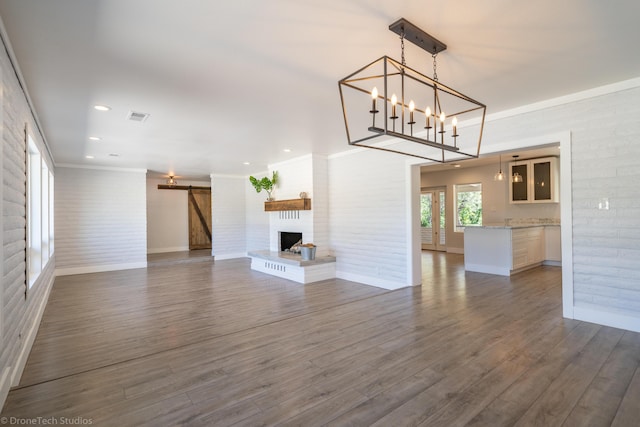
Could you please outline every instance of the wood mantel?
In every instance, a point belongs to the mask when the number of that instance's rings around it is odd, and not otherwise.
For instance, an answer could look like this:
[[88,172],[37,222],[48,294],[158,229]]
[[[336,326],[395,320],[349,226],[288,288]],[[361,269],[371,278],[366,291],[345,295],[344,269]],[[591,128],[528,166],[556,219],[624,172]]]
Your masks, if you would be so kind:
[[303,210],[311,210],[311,199],[307,198],[298,198],[300,199],[281,200],[264,202],[264,211],[280,211]]

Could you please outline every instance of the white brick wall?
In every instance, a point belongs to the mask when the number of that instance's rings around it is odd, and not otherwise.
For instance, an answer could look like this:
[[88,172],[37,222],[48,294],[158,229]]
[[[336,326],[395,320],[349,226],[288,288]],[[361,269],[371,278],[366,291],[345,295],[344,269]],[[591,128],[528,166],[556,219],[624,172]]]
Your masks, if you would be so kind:
[[407,188],[411,187],[407,179],[407,164],[404,156],[373,150],[366,150],[353,153],[329,157],[328,170],[330,242],[337,258],[337,273],[338,277],[387,288],[396,288],[410,285],[411,278],[407,277],[409,259],[407,227]]
[[257,193],[246,176],[244,179],[245,197],[246,227],[246,252],[258,250],[263,250],[269,248],[270,243],[269,224],[269,215],[264,212],[264,202],[266,198],[265,192]]
[[[572,194],[561,194],[562,199],[572,197],[573,245],[573,294],[576,318],[640,331],[640,221],[640,204],[637,194],[637,185],[640,169],[640,87],[624,90],[487,123],[484,140],[490,145],[507,144],[511,141],[567,130],[571,130]],[[609,199],[611,210],[598,210],[598,201],[605,197]]]
[[26,265],[25,252],[26,200],[25,149],[25,125],[32,129],[33,137],[50,169],[54,170],[45,145],[38,131],[37,127],[4,46],[0,44],[0,111],[2,148],[0,156],[2,166],[1,181],[2,234],[0,238],[0,248],[2,255],[0,291],[0,407],[3,403],[10,387],[17,384],[35,336],[53,281],[53,273],[55,266],[55,254],[49,261],[25,298],[25,269]]
[[273,251],[279,251],[279,231],[303,233],[303,243],[314,243],[317,247],[317,256],[320,256],[333,253],[329,240],[328,160],[325,156],[313,155],[307,155],[269,166],[269,175],[275,170],[279,172],[280,180],[276,195],[278,200],[297,199],[301,192],[306,192],[311,200],[311,210],[287,212],[277,212],[263,213],[263,215],[268,216],[270,225],[270,242],[269,249]]
[[313,242],[317,247],[318,255],[330,253],[334,253],[330,245],[329,206],[329,188],[328,159],[323,156],[314,155],[312,164],[313,172],[313,188],[310,193],[313,194],[312,204],[313,226],[314,233],[313,238]]
[[60,275],[145,267],[147,250],[146,235],[146,170],[124,170],[90,169],[75,167],[58,167],[56,171],[55,202],[55,221],[57,261],[56,274]]
[[245,199],[247,177],[211,176],[212,197],[212,254],[218,259],[234,258],[246,256],[247,246]]

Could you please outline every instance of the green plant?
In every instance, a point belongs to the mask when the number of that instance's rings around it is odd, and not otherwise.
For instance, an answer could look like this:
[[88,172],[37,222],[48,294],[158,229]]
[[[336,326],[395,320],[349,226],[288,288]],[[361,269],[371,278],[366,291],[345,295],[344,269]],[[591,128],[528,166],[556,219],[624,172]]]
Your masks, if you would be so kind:
[[249,177],[249,180],[256,190],[257,194],[264,190],[267,192],[268,200],[272,200],[272,196],[271,194],[275,187],[278,183],[278,172],[274,171],[270,180],[267,176],[261,179],[258,179],[252,176]]

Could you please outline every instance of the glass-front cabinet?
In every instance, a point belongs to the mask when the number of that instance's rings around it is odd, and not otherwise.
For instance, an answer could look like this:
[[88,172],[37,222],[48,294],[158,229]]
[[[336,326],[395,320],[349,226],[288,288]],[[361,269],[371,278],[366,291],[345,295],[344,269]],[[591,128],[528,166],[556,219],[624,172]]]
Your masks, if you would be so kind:
[[[510,181],[509,192],[509,199],[511,204],[526,203],[555,203],[559,202],[559,184],[558,157],[549,157],[511,162],[509,166]],[[516,173],[523,178],[518,182],[514,182],[513,178]]]

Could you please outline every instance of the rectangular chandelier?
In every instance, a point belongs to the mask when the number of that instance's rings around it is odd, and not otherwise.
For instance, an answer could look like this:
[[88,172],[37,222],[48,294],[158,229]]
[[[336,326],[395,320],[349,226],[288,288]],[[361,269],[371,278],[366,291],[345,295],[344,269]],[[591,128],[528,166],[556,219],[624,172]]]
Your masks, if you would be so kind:
[[[444,44],[402,18],[390,26],[391,30],[400,34],[403,60],[399,62],[387,56],[383,56],[339,81],[339,88],[348,142],[352,145],[387,151],[442,163],[457,161],[479,156],[486,109],[485,105],[439,82],[435,68],[435,55],[447,48]],[[434,61],[434,78],[428,77],[404,64],[404,42],[405,38],[432,54]]]

